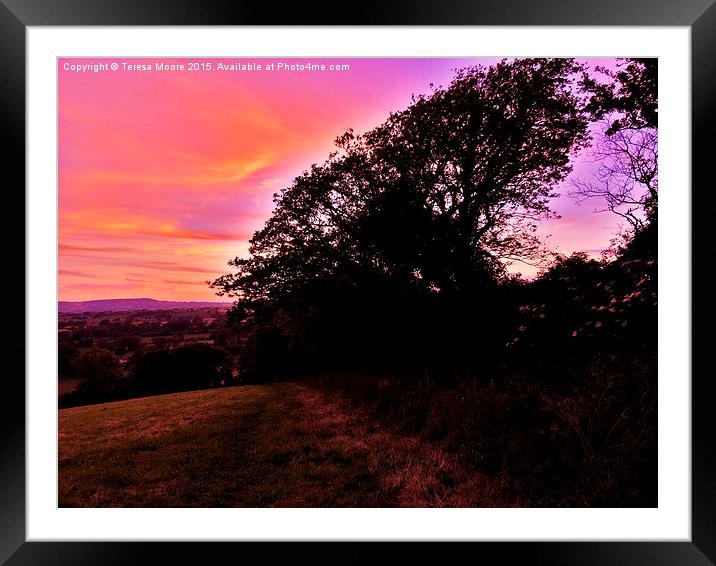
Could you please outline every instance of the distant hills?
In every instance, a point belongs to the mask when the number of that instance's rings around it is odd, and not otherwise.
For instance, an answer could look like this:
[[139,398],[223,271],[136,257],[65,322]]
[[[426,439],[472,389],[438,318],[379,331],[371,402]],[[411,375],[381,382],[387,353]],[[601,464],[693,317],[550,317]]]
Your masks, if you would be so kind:
[[74,313],[116,311],[153,310],[188,309],[195,308],[227,308],[232,304],[228,302],[176,301],[165,301],[148,298],[130,298],[126,299],[111,299],[83,301],[74,302],[70,301],[58,301],[58,313]]

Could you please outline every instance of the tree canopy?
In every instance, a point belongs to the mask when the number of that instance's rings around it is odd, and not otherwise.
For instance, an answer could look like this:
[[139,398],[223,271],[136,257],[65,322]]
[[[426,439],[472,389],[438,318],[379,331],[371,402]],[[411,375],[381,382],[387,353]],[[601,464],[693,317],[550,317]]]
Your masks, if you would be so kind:
[[593,95],[586,108],[596,119],[611,115],[612,119],[606,133],[610,135],[619,130],[630,129],[657,128],[658,124],[658,58],[632,58],[623,60],[620,68],[616,71],[611,71],[603,67],[598,67],[599,71],[611,80],[603,82],[585,73],[582,82],[582,87]]
[[586,108],[593,120],[602,121],[601,129],[595,132],[592,153],[599,166],[590,180],[575,180],[575,189],[572,194],[583,199],[596,199],[605,206],[604,210],[617,214],[627,222],[629,231],[623,235],[627,242],[656,220],[658,203],[658,59],[624,59],[616,71],[598,67],[597,69],[607,81],[599,80],[585,73],[580,85],[590,95]]
[[415,97],[408,109],[390,114],[385,122],[361,136],[349,130],[336,140],[337,149],[323,165],[314,165],[274,197],[275,209],[265,226],[251,238],[250,256],[229,262],[237,270],[212,282],[217,291],[238,297],[241,314],[298,292],[319,280],[342,280],[359,287],[367,281],[384,280],[425,293],[467,294],[490,284],[504,274],[504,259],[534,259],[542,251],[535,234],[535,222],[552,215],[548,205],[556,184],[570,172],[570,154],[587,143],[587,115],[571,85],[582,67],[571,59],[520,59],[459,70],[448,86],[434,88],[431,94]]

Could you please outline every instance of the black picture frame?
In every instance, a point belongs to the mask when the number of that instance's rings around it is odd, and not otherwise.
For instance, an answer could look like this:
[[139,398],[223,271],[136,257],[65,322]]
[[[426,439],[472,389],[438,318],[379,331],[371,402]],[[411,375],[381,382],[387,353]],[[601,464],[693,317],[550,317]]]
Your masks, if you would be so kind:
[[[274,3],[218,0],[0,0],[0,131],[7,144],[1,155],[3,166],[5,213],[2,223],[5,267],[1,283],[6,315],[4,350],[7,360],[14,357],[20,364],[5,373],[0,423],[0,562],[13,566],[23,564],[132,564],[150,562],[211,564],[230,557],[231,561],[291,559],[338,563],[358,563],[391,553],[404,562],[415,559],[445,561],[447,554],[460,553],[484,563],[591,564],[655,564],[704,565],[716,562],[716,450],[710,436],[713,392],[711,372],[691,372],[692,399],[692,533],[691,542],[538,542],[462,543],[448,547],[443,544],[356,543],[244,543],[239,547],[235,543],[25,542],[25,435],[24,374],[25,317],[25,226],[24,213],[25,155],[25,39],[27,26],[112,25],[450,25],[687,26],[691,28],[692,82],[692,184],[700,205],[693,208],[692,237],[695,246],[692,257],[702,257],[710,238],[710,222],[697,219],[709,209],[704,205],[711,179],[711,140],[716,129],[714,110],[716,95],[716,0],[600,0],[542,0],[534,3],[521,0],[433,0],[338,4],[326,2],[298,3],[278,7]],[[705,300],[691,322],[712,320],[713,307]],[[693,362],[702,358],[696,343],[709,337],[694,333],[692,342]],[[707,278],[698,279],[692,271],[692,296],[703,296],[697,286]]]

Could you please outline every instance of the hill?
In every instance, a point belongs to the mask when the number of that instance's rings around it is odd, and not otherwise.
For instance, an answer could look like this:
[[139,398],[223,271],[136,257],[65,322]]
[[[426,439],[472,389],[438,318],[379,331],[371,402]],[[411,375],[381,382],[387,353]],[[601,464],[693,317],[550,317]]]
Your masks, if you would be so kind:
[[148,298],[129,298],[125,299],[104,299],[74,302],[70,301],[58,301],[58,311],[62,313],[105,312],[115,312],[145,310],[163,310],[180,309],[203,308],[213,307],[214,308],[228,308],[231,303],[225,302],[197,301],[165,301]]
[[428,441],[391,432],[365,416],[332,401],[310,386],[291,383],[277,383],[181,393],[59,410],[59,507],[265,507],[500,506],[499,491],[483,474],[461,467],[456,459]]

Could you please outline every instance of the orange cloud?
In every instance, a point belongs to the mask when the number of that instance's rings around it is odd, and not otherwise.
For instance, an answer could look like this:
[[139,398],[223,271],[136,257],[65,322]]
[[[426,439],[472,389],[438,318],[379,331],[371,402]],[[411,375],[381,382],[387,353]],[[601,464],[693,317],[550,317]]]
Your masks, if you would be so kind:
[[59,269],[57,273],[61,276],[69,276],[76,277],[91,278],[95,279],[99,277],[96,275],[83,272],[63,269]]
[[[333,140],[348,128],[363,132],[409,104],[412,94],[428,92],[430,83],[448,84],[453,69],[488,61],[473,59],[368,59],[330,60],[350,63],[350,73],[82,73],[63,71],[63,59],[58,60],[59,294],[62,301],[147,295],[159,299],[216,299],[212,290],[187,273],[211,280],[227,271],[227,260],[247,254],[249,238],[272,212],[272,195],[313,163],[323,161],[334,148]],[[603,231],[593,224],[577,223],[580,233],[566,224],[550,226],[562,246],[580,245],[591,249],[604,245]]]

